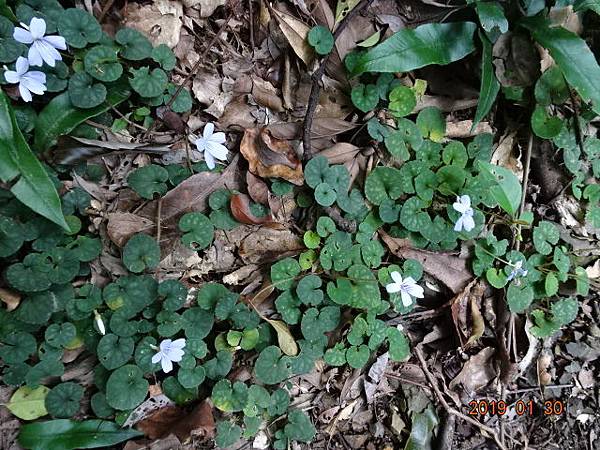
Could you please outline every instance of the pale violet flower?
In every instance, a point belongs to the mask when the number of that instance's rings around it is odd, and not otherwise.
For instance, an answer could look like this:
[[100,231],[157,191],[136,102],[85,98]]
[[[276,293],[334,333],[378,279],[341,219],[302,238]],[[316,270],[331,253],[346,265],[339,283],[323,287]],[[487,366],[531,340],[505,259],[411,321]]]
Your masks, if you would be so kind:
[[228,149],[223,145],[226,141],[225,133],[221,132],[214,133],[214,123],[207,123],[204,128],[203,135],[195,140],[195,144],[198,150],[199,151],[204,153],[204,158],[209,169],[215,169],[215,159],[223,161],[227,160]]
[[45,73],[38,71],[29,71],[29,64],[27,59],[23,57],[19,57],[15,65],[16,71],[6,70],[4,73],[4,77],[7,82],[13,84],[18,84],[18,88],[21,96],[26,103],[32,101],[32,92],[39,95],[43,95],[46,90],[46,77]]
[[453,205],[453,209],[461,213],[461,215],[456,222],[454,230],[458,232],[462,231],[463,229],[468,232],[472,230],[475,226],[473,216],[474,212],[471,206],[471,198],[467,195],[463,195],[459,197],[457,195],[457,201]]
[[161,341],[158,351],[152,358],[152,363],[161,363],[162,369],[165,373],[167,373],[173,370],[173,366],[172,362],[177,362],[181,361],[184,354],[183,348],[185,347],[186,343],[184,338],[181,338],[174,341],[167,339]]
[[101,335],[105,335],[106,333],[105,325],[102,319],[102,317],[95,309],[94,311],[95,321],[99,331]]
[[45,36],[46,28],[46,23],[44,19],[34,17],[31,20],[29,26],[21,22],[21,27],[15,27],[13,34],[14,39],[19,42],[25,44],[31,44],[28,54],[29,64],[33,66],[42,66],[45,61],[49,66],[54,67],[57,60],[63,60],[57,49],[66,50],[66,42],[64,38],[60,36]]
[[388,293],[396,293],[400,292],[403,305],[408,308],[413,302],[413,297],[418,298],[424,298],[424,291],[422,287],[418,285],[412,277],[408,277],[404,280],[399,272],[394,271],[390,273],[390,277],[392,278],[393,282],[386,285],[386,289]]
[[523,263],[524,262],[520,260],[513,264],[510,260],[509,262],[509,266],[511,266],[512,270],[508,277],[507,276],[507,281],[510,281],[514,279],[519,277],[523,277],[527,276],[528,272],[527,270],[522,268]]

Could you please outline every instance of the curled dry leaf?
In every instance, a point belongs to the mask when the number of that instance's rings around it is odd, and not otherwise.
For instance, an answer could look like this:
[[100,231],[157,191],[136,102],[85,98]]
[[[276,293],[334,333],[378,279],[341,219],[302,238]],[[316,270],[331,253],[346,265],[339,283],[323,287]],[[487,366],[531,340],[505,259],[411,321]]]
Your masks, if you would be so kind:
[[19,305],[21,300],[21,296],[17,293],[13,291],[4,288],[0,288],[0,300],[7,305],[6,310],[10,312],[17,308]]
[[314,53],[310,45],[308,44],[307,37],[311,28],[291,15],[277,10],[273,8],[267,3],[268,6],[271,13],[278,23],[281,30],[287,39],[290,45],[296,54],[305,64],[309,65],[314,58]]
[[249,163],[249,168],[252,173],[264,178],[282,178],[290,182],[299,186],[303,184],[304,180],[302,165],[294,150],[287,141],[278,139],[272,136],[268,129],[264,127],[262,129],[252,128],[245,130],[244,136],[240,145],[240,151]]
[[459,374],[452,380],[448,386],[450,390],[454,390],[458,384],[462,384],[469,395],[488,385],[497,375],[493,366],[493,359],[496,349],[492,347],[485,347],[478,353],[470,357],[463,367]]
[[234,92],[238,94],[251,94],[258,104],[276,112],[280,112],[284,111],[283,102],[277,90],[270,82],[262,79],[254,75],[244,75],[237,79],[234,85]]
[[455,294],[461,292],[473,277],[467,266],[467,260],[459,257],[447,254],[427,251],[412,247],[409,240],[393,238],[383,231],[378,231],[382,238],[392,253],[400,258],[417,260],[422,264],[424,271],[444,284]]
[[317,156],[325,156],[328,160],[331,165],[339,164],[343,164],[354,159],[360,152],[360,148],[352,144],[340,142],[314,155]]
[[124,213],[118,212],[108,214],[107,234],[111,241],[115,243],[117,246],[122,247],[133,234],[134,234],[154,229],[154,222],[150,220],[132,213]]
[[483,318],[478,307],[477,303],[483,296],[485,289],[485,284],[474,279],[459,293],[451,300],[451,309],[453,321],[462,346],[466,348],[476,341],[483,334],[484,328]]
[[245,264],[254,263],[258,264],[279,259],[284,256],[296,254],[305,248],[301,239],[289,230],[278,230],[266,227],[262,227],[244,238],[239,247],[239,254]]
[[168,0],[156,0],[152,3],[141,6],[139,3],[129,2],[122,12],[125,20],[124,25],[132,27],[145,34],[151,41],[156,46],[160,44],[165,44],[171,48],[175,47],[179,42],[182,25],[183,8],[180,2]]
[[268,206],[269,202],[269,190],[267,185],[265,182],[248,171],[246,173],[246,177],[247,189],[250,196],[255,202]]
[[255,216],[250,209],[250,198],[244,194],[236,194],[231,196],[230,205],[230,209],[233,216],[237,221],[245,224],[252,225],[268,224],[273,222],[271,214],[261,217]]

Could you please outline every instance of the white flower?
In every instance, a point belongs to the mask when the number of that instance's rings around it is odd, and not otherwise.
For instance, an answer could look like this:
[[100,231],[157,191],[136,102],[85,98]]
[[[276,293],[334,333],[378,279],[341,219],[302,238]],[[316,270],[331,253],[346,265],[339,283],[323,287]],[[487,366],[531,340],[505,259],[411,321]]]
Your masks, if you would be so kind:
[[463,229],[468,232],[472,230],[475,226],[473,216],[474,212],[470,205],[471,205],[471,201],[469,195],[461,195],[463,196],[457,197],[457,201],[453,205],[453,209],[462,214],[458,219],[455,225],[454,230],[458,232],[462,231]]
[[522,268],[523,263],[524,262],[520,260],[513,264],[510,260],[509,262],[509,266],[513,267],[512,271],[511,272],[507,278],[507,281],[510,281],[518,277],[525,277],[528,273],[528,271]]
[[95,309],[94,311],[95,321],[99,331],[101,335],[105,335],[106,333],[106,331],[104,323],[102,319],[102,317]]
[[30,102],[32,98],[31,92],[42,96],[46,90],[46,76],[43,72],[37,71],[29,71],[29,64],[26,58],[22,57],[19,57],[16,62],[16,71],[8,70],[4,72],[4,77],[7,82],[13,84],[18,84],[19,91],[21,96],[25,102]]
[[66,43],[64,38],[60,36],[44,36],[46,31],[46,23],[43,19],[35,17],[31,19],[29,26],[21,22],[22,27],[15,27],[13,34],[14,39],[19,42],[25,44],[32,44],[29,49],[28,56],[29,64],[35,66],[42,66],[45,61],[49,66],[54,67],[57,60],[62,60],[61,54],[55,49],[66,50]]
[[152,363],[157,363],[160,361],[163,371],[166,373],[170,372],[173,368],[172,362],[177,362],[181,361],[184,354],[183,348],[185,347],[186,343],[184,338],[181,338],[174,341],[167,339],[161,341],[159,351],[152,358]]
[[403,305],[408,308],[413,302],[412,297],[419,298],[424,298],[424,291],[422,287],[421,288],[411,276],[403,280],[401,275],[398,271],[394,271],[390,273],[393,282],[385,286],[388,293],[395,293],[400,292]]
[[214,123],[207,123],[204,128],[202,137],[197,138],[195,141],[195,145],[200,152],[204,152],[204,158],[209,169],[213,169],[215,166],[215,159],[225,161],[229,150],[222,144],[226,142],[225,133],[221,132],[214,133]]

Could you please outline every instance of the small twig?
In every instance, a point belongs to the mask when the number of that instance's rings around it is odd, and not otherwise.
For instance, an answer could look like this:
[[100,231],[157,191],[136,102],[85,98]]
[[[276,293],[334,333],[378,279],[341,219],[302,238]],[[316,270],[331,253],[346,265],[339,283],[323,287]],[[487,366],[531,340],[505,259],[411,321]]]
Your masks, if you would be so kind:
[[249,24],[250,40],[252,51],[253,54],[255,50],[254,29],[254,23],[253,4],[253,0],[248,0],[249,8]]
[[[312,75],[312,85],[303,126],[303,137],[302,137],[304,153],[302,158],[306,161],[312,156],[311,137],[311,133],[313,118],[318,102],[321,87],[320,83],[327,63],[332,52],[323,57],[318,68]],[[333,33],[334,43],[351,20],[374,0],[361,0],[359,4],[354,7],[342,20]]]
[[454,408],[448,404],[438,386],[433,376],[429,370],[421,350],[417,345],[415,352],[419,360],[422,369],[430,385],[434,391],[438,400],[447,412],[477,427],[491,436],[501,450],[508,450],[500,440],[495,430],[464,414]]
[[158,200],[157,206],[156,227],[157,225],[156,240],[157,243],[160,247],[161,231],[161,223],[162,203],[162,198],[161,196]]
[[104,17],[113,4],[114,2],[114,0],[107,0],[99,15],[98,20],[99,23],[102,23]]
[[135,123],[128,118],[119,111],[118,109],[111,105],[111,110],[124,120],[129,124],[147,133],[148,129],[144,127],[141,125]]

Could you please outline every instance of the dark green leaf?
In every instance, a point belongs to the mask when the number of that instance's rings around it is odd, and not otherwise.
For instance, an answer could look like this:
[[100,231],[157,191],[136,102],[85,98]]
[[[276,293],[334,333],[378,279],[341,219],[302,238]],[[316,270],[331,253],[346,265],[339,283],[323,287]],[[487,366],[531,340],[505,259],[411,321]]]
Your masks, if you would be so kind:
[[481,78],[479,98],[477,108],[471,129],[474,130],[477,124],[488,114],[492,107],[496,98],[500,88],[500,84],[496,78],[495,71],[492,61],[492,46],[489,40],[480,31],[479,36],[483,46],[482,55],[482,61]]

